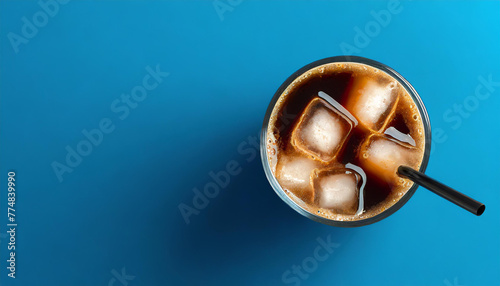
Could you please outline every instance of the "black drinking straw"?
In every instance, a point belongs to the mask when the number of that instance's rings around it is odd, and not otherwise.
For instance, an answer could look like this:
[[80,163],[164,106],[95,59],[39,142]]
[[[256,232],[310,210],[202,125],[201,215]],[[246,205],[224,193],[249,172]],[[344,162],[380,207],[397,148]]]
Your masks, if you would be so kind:
[[453,203],[478,216],[479,216],[483,213],[485,209],[485,205],[455,190],[429,177],[424,174],[406,166],[399,166],[398,170],[398,174],[411,180],[415,183],[429,190]]

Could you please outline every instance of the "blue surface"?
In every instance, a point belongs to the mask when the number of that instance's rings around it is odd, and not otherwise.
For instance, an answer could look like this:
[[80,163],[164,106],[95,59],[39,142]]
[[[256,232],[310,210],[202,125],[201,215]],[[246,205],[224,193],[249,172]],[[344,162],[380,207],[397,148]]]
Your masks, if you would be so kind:
[[[480,76],[500,83],[500,3],[496,1],[480,2],[405,2],[388,8],[389,2],[278,1],[270,3],[247,1],[145,1],[73,2],[57,5],[58,10],[43,23],[42,8],[36,1],[0,1],[0,231],[0,285],[342,285],[500,285],[500,195],[498,185],[500,128],[498,122],[500,99],[500,86],[480,87],[481,99],[475,97]],[[427,173],[486,203],[486,213],[478,218],[422,189],[399,211],[385,220],[366,227],[350,229],[336,228],[316,223],[297,214],[278,198],[270,187],[248,136],[257,136],[268,104],[276,89],[290,74],[309,62],[347,52],[371,58],[393,67],[412,83],[427,106],[434,132],[434,146]],[[114,127],[60,182],[53,169],[54,161],[65,164],[66,146],[74,149],[86,138],[81,131],[95,129],[107,117]],[[15,169],[17,198],[16,279],[7,277],[7,172]],[[178,206],[193,206],[194,188],[215,187],[211,174],[226,170],[228,162],[233,173],[228,184],[185,221]],[[139,91],[148,67],[170,73],[133,108],[118,101],[121,95]],[[313,257],[319,240],[335,242],[330,254],[323,249],[321,262]],[[23,16],[32,23],[34,14],[39,16],[37,33],[25,29],[28,36],[23,42]],[[374,13],[391,8],[391,18],[384,25],[374,24]],[[304,264],[310,273],[293,274],[292,266]],[[357,37],[357,28],[369,30],[368,40]],[[467,104],[464,112],[453,111],[454,104]]]

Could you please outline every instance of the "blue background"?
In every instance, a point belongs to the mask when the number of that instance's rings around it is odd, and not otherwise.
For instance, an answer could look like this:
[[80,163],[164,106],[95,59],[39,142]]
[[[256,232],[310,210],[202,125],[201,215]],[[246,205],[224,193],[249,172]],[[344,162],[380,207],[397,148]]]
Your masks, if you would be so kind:
[[[370,226],[351,229],[336,228],[313,222],[299,215],[278,198],[265,178],[259,157],[254,157],[247,137],[257,136],[267,105],[279,85],[298,68],[317,59],[343,54],[341,43],[354,45],[355,27],[362,29],[375,18],[371,13],[387,9],[388,2],[234,1],[220,17],[212,1],[148,1],[72,2],[59,6],[59,11],[26,43],[20,44],[16,53],[8,37],[11,32],[22,36],[23,16],[30,20],[42,8],[35,1],[0,1],[0,191],[0,285],[281,285],[283,273],[313,255],[317,238],[330,239],[340,246],[299,285],[500,285],[500,195],[498,186],[500,129],[499,125],[500,87],[495,87],[488,99],[473,101],[480,76],[500,82],[500,2],[401,2],[402,10],[361,48],[349,53],[371,58],[393,67],[411,82],[425,102],[436,137],[427,173],[487,204],[485,215],[477,217],[420,188],[408,203],[393,216]],[[51,165],[54,161],[65,163],[66,145],[75,148],[84,138],[81,130],[97,128],[102,118],[110,118],[116,128],[59,183]],[[208,173],[222,171],[232,159],[238,163],[242,171],[186,225],[179,209],[181,203],[193,206],[194,188],[201,189],[213,180]],[[10,279],[6,274],[7,171],[17,172],[17,279]],[[170,73],[123,121],[110,108],[112,102],[141,83],[148,65]],[[460,123],[444,116],[456,104],[477,103],[467,115],[459,115]],[[123,270],[131,277],[121,283],[115,275]],[[237,151],[241,143],[247,153]]]

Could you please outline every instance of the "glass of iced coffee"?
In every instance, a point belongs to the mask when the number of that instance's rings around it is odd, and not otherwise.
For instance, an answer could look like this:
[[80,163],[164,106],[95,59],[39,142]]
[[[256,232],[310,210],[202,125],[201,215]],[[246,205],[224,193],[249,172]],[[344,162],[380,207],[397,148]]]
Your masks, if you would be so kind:
[[274,96],[266,113],[261,136],[261,156],[266,175],[275,192],[296,211],[309,218],[330,225],[348,227],[367,225],[378,221],[392,214],[406,203],[414,193],[417,187],[412,181],[396,174],[398,167],[404,165],[424,173],[430,155],[431,129],[426,109],[415,89],[398,73],[384,64],[361,57],[339,56],[316,61],[298,70],[283,83]]

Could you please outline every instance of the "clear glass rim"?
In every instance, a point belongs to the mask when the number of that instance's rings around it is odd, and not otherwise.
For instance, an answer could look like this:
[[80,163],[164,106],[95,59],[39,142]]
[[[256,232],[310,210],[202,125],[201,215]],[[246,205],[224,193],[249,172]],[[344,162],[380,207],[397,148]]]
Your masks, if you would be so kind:
[[340,221],[328,219],[310,212],[299,205],[288,196],[282,188],[272,173],[267,155],[267,131],[270,118],[276,103],[286,88],[298,77],[309,70],[318,66],[333,63],[358,63],[368,65],[379,69],[385,72],[397,80],[408,92],[416,104],[422,119],[424,127],[425,141],[425,148],[423,157],[419,171],[424,173],[426,169],[430,155],[431,141],[431,127],[429,117],[426,109],[420,97],[412,85],[406,79],[393,69],[382,63],[362,57],[356,56],[336,56],[319,60],[311,63],[299,69],[289,77],[285,81],[278,89],[271,100],[266,112],[261,132],[260,149],[262,163],[267,179],[278,196],[297,212],[308,218],[321,223],[334,226],[345,227],[355,227],[367,225],[377,222],[391,215],[401,208],[413,195],[418,187],[415,183],[401,199],[388,209],[372,217],[355,221]]

